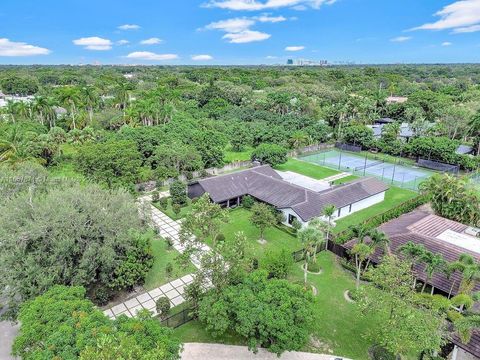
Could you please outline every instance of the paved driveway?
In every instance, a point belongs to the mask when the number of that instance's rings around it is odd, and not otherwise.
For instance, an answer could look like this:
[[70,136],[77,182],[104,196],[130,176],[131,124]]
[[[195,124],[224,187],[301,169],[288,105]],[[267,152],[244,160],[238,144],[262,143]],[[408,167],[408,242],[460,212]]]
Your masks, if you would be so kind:
[[279,358],[274,354],[262,349],[261,348],[257,354],[250,352],[246,346],[238,346],[215,344],[191,343],[184,343],[184,350],[182,353],[182,360],[223,360],[227,359],[244,360],[317,360],[332,360],[336,359],[343,360],[349,360],[345,358],[337,357],[331,355],[325,355],[300,352],[289,352],[285,353]]
[[11,360],[16,359],[10,355],[12,343],[19,330],[19,324],[13,326],[12,323],[7,321],[0,321],[0,360]]

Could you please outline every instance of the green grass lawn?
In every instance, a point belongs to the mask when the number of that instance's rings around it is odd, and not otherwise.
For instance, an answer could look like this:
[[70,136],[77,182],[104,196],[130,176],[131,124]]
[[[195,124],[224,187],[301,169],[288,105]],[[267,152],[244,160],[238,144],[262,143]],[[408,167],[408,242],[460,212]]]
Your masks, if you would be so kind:
[[[344,298],[344,291],[355,287],[353,274],[345,270],[337,262],[336,256],[329,252],[323,252],[318,255],[318,261],[323,271],[320,275],[308,274],[308,282],[317,288],[318,294],[315,298],[315,317],[313,333],[320,346],[307,345],[305,351],[337,355],[357,360],[365,360],[370,359],[367,352],[371,344],[365,337],[368,331],[374,331],[376,326],[375,317],[362,317],[355,303],[348,303]],[[300,268],[300,264],[297,262],[289,279],[293,281],[303,281],[303,272]]]
[[[314,304],[314,323],[312,334],[316,340],[315,345],[311,343],[305,346],[304,351],[329,354],[348,357],[357,360],[365,360],[369,359],[367,351],[371,344],[365,337],[368,331],[374,331],[377,323],[373,317],[362,317],[356,305],[348,302],[344,299],[344,291],[355,287],[353,274],[346,271],[337,263],[335,255],[329,252],[321,252],[318,257],[318,261],[324,273],[318,275],[309,274],[308,281],[316,287],[318,291]],[[183,342],[219,343],[237,345],[245,345],[243,339],[232,333],[225,334],[219,338],[215,338],[205,330],[203,325],[198,321],[191,321],[174,330],[175,335]],[[296,282],[303,281],[303,272],[300,268],[300,263],[296,263],[288,280]]]
[[[195,271],[195,269],[191,263],[186,268],[179,265],[175,259],[178,255],[178,253],[174,248],[168,249],[167,244],[162,238],[158,238],[153,241],[152,245],[154,260],[154,264],[147,275],[144,286],[146,290],[150,290],[161,285]],[[167,263],[172,263],[173,267],[173,270],[170,276],[167,276],[166,269]]]
[[226,163],[230,163],[240,161],[247,161],[251,159],[251,155],[253,151],[253,147],[249,147],[240,152],[236,152],[231,149],[231,147],[229,147],[225,150],[225,154],[224,159]]
[[337,224],[333,231],[337,234],[351,226],[356,225],[370,218],[371,217],[384,212],[408,200],[418,196],[416,192],[391,186],[386,192],[384,201],[380,203],[354,213],[337,221]]
[[161,211],[174,220],[178,220],[185,217],[191,210],[191,200],[187,198],[187,204],[183,207],[182,207],[180,212],[177,216],[173,210],[171,200],[172,199],[168,198],[168,204],[166,208],[162,208],[159,203],[160,202],[153,202],[152,204]]
[[61,152],[62,154],[60,158],[61,159],[59,163],[55,165],[48,168],[49,172],[52,177],[61,178],[66,177],[76,179],[81,181],[86,180],[82,173],[78,172],[75,167],[75,162],[74,158],[78,150],[71,144],[67,144],[60,145]]
[[[260,237],[260,230],[251,224],[250,219],[251,213],[249,210],[242,208],[237,208],[229,211],[229,223],[222,225],[220,232],[224,235],[226,239],[233,237],[235,233],[241,231],[246,235],[252,250],[252,255],[260,260],[266,251],[284,249],[291,252],[301,249],[301,245],[298,239],[294,236],[276,227],[266,228],[264,236],[267,243],[265,244],[261,244],[257,241]],[[212,243],[211,239],[207,239],[207,244],[211,245]]]
[[296,159],[291,158],[284,164],[278,165],[274,168],[281,171],[290,171],[298,173],[316,179],[323,179],[327,177],[335,175],[341,173],[335,170],[324,167],[311,163],[303,161]]

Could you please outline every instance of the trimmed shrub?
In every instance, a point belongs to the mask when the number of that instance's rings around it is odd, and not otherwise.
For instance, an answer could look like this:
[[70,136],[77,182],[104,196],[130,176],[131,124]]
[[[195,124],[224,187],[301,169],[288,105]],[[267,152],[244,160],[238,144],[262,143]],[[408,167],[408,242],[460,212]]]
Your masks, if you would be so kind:
[[170,192],[172,204],[177,204],[182,205],[187,203],[187,191],[186,184],[180,181],[176,180],[170,186]]
[[251,209],[255,202],[254,198],[252,196],[248,195],[247,195],[242,198],[242,206],[247,209]]
[[215,239],[217,243],[222,242],[226,241],[225,240],[225,235],[221,233],[220,233],[216,235]]
[[170,302],[167,297],[161,297],[156,300],[156,310],[160,315],[163,319],[164,318],[167,316],[170,309]]
[[162,209],[166,209],[168,206],[168,199],[167,197],[163,197],[158,200],[159,204],[159,205]]
[[173,212],[178,216],[180,214],[181,210],[181,208],[182,208],[180,204],[173,204],[172,207]]
[[160,197],[159,195],[159,191],[154,191],[152,194],[152,201],[155,202],[159,201]]
[[275,253],[271,251],[267,252],[264,262],[264,267],[268,272],[268,278],[286,279],[293,265],[293,258],[289,252],[283,249]]
[[310,262],[307,265],[307,270],[315,273],[320,271],[320,265],[318,263]]
[[170,262],[166,264],[165,271],[167,276],[170,277],[173,272],[173,267],[172,262],[171,264]]
[[302,224],[296,219],[294,219],[291,225],[292,225],[293,228],[297,231],[298,231],[302,228]]

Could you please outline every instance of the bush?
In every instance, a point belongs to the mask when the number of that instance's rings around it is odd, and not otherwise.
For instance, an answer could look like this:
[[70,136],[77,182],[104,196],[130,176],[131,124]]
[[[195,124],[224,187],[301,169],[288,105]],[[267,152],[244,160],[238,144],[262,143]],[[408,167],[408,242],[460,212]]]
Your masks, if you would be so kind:
[[287,160],[287,149],[279,145],[273,144],[264,143],[255,148],[253,152],[251,157],[252,161],[259,161],[264,164],[268,164],[274,166],[285,163]]
[[264,262],[264,267],[268,272],[269,278],[286,279],[293,265],[293,257],[289,252],[284,249],[277,252],[267,252]]
[[247,209],[251,209],[255,202],[254,198],[252,196],[248,195],[247,195],[242,198],[242,206]]
[[316,273],[320,271],[321,269],[320,265],[317,263],[313,262],[309,262],[307,265],[307,270],[311,272]]
[[182,205],[187,203],[187,197],[186,184],[180,181],[176,180],[170,186],[170,192],[172,204],[177,204]]
[[283,212],[279,211],[277,211],[275,215],[277,223],[277,224],[281,224],[285,222],[286,218]]
[[106,305],[110,299],[111,299],[112,295],[111,291],[105,287],[99,287],[94,291],[93,298],[95,302],[95,303],[101,306]]
[[158,191],[154,191],[152,194],[152,201],[155,202],[159,201],[159,193]]
[[220,233],[216,235],[215,239],[217,243],[222,242],[226,241],[225,240],[225,235],[221,233]]
[[302,224],[296,219],[294,219],[291,225],[292,225],[293,228],[297,231],[298,231],[302,228]]
[[173,204],[172,207],[172,209],[175,215],[178,216],[180,213],[182,208],[180,204]]
[[382,347],[378,345],[375,345],[370,348],[368,352],[369,352],[370,358],[373,360],[396,360],[396,356],[387,350]]
[[259,262],[258,258],[253,258],[252,261],[252,268],[255,270],[259,268]]
[[159,313],[162,318],[165,318],[167,316],[170,309],[170,302],[168,298],[166,297],[159,297],[156,301],[156,309],[157,313]]
[[159,205],[162,209],[166,209],[168,206],[168,199],[167,197],[163,197],[159,199]]
[[168,262],[166,265],[165,270],[167,277],[170,277],[172,275],[173,271],[173,266],[171,262]]
[[170,250],[173,246],[173,240],[169,237],[165,237],[165,240],[167,245],[167,249]]

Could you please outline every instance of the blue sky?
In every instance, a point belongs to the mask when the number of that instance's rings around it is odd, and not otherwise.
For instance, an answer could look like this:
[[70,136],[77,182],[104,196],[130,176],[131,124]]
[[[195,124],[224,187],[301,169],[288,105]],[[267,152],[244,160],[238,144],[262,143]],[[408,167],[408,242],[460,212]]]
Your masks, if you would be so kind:
[[284,64],[287,58],[336,61],[350,61],[358,63],[425,63],[480,62],[480,0],[236,0],[34,0],[2,0],[0,11],[0,64],[70,64],[91,63],[114,64]]

